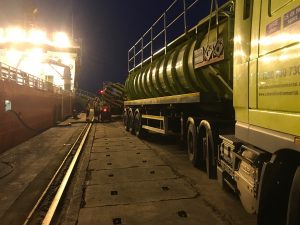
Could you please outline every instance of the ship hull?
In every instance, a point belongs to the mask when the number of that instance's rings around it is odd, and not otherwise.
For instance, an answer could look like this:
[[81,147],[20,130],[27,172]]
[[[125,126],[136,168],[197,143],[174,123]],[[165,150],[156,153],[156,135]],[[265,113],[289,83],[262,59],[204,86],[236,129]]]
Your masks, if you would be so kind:
[[[72,94],[67,92],[61,93],[55,93],[50,91],[42,90],[23,85],[19,85],[13,82],[7,80],[1,81],[0,79],[0,100],[1,104],[0,111],[0,153],[16,145],[21,143],[56,124],[57,121],[61,121],[68,116],[72,115],[73,101],[74,98]],[[4,104],[5,100],[11,101],[12,109],[13,110],[5,112]]]

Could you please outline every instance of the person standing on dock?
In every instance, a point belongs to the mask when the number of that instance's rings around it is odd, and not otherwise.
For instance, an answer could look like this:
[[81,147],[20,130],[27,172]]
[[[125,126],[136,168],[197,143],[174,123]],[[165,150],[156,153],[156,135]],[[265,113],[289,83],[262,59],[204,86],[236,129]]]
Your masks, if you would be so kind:
[[98,123],[100,120],[100,102],[99,98],[95,98],[94,103],[94,117],[97,121]]
[[86,104],[85,108],[86,112],[86,121],[89,122],[90,120],[89,116],[90,114],[90,110],[92,106],[91,100],[89,99]]

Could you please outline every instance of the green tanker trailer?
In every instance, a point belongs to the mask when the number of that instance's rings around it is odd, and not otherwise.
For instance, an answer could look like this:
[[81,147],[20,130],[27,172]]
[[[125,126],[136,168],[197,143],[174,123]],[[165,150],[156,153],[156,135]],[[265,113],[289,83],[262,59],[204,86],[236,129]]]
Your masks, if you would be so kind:
[[[130,70],[129,75],[125,83],[125,88],[127,96],[129,100],[125,102],[124,123],[126,129],[140,136],[148,130],[164,134],[173,133],[181,133],[184,140],[188,132],[195,132],[196,126],[202,119],[210,117],[210,118],[226,124],[234,124],[234,112],[232,100],[233,70],[233,60],[232,56],[233,44],[233,29],[232,4],[228,3],[221,7],[217,17],[213,13],[209,16],[205,18],[195,27],[172,43],[165,47],[166,51],[162,51],[154,56],[149,60]],[[188,145],[190,159],[196,165],[200,164],[199,157],[191,145]],[[209,172],[211,177],[216,177],[216,167]],[[196,116],[200,111],[204,118]],[[212,165],[207,165],[208,169],[212,168]],[[208,123],[202,126],[211,126]],[[214,163],[211,158],[210,164]]]
[[[228,39],[228,33],[233,27],[228,24],[228,20],[224,20],[219,26],[219,30],[218,35],[216,29],[211,30],[209,34],[205,33],[191,38],[187,41],[174,47],[166,55],[162,55],[154,58],[152,62],[142,68],[138,68],[131,72],[125,84],[126,89],[129,99],[133,100],[175,95],[198,92],[213,96],[217,99],[221,100],[232,100],[232,74],[231,70],[232,64],[232,56],[228,54],[232,47],[232,40]],[[202,50],[209,40],[212,48],[210,52]],[[210,64],[206,69],[198,70],[195,68]],[[194,53],[197,48],[198,50],[197,54],[197,58],[194,58]],[[211,63],[221,61],[218,63]]]
[[[289,1],[275,0],[264,1],[258,0],[247,0],[229,1],[219,7],[216,0],[211,0],[211,10],[195,26],[188,30],[186,26],[189,10],[201,2],[197,0],[190,4],[184,0],[183,9],[175,20],[183,17],[183,35],[168,43],[169,27],[175,22],[167,20],[168,14],[177,1],[175,1],[128,52],[129,75],[124,86],[128,100],[124,102],[124,123],[125,129],[140,137],[150,132],[156,132],[164,135],[171,134],[179,134],[186,143],[189,158],[194,165],[207,172],[209,178],[217,178],[220,184],[238,195],[246,211],[257,214],[257,225],[293,225],[300,224],[300,100],[300,44],[299,40],[300,26],[300,0]],[[163,36],[162,50],[154,51],[154,43],[159,35]],[[155,33],[156,24],[163,24],[163,30]],[[150,47],[150,55],[146,56],[146,49]]]

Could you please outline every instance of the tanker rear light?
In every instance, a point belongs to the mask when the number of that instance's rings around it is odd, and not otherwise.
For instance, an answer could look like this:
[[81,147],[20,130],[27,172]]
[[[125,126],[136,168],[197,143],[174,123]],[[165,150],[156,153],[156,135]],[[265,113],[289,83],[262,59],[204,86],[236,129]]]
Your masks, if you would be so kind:
[[109,110],[110,109],[106,106],[104,106],[101,111],[104,112],[108,112]]

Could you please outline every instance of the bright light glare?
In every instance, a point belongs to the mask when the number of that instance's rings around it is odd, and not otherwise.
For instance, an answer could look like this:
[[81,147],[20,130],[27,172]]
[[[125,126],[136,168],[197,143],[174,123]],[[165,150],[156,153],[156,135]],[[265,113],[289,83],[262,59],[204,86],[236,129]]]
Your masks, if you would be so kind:
[[246,53],[242,50],[236,50],[234,54],[236,58],[237,57],[246,57]]
[[260,45],[267,46],[279,43],[295,42],[299,42],[300,36],[300,34],[294,34],[282,33],[282,34],[274,36],[275,37],[265,37],[263,38],[259,41]]
[[287,61],[289,59],[289,55],[285,54],[280,56],[279,55],[279,60],[282,61]]
[[63,48],[71,47],[71,40],[69,39],[67,34],[63,32],[57,32],[52,35],[54,39],[50,40],[48,34],[42,30],[36,29],[34,28],[30,30],[26,30],[19,27],[10,27],[8,28],[0,28],[0,43],[20,43],[24,42],[31,43],[37,45],[45,44]]
[[241,36],[237,35],[239,36],[234,37],[234,43],[237,44],[241,44],[242,42]]
[[0,43],[4,43],[5,41],[4,29],[2,28],[0,28]]
[[32,29],[29,33],[28,38],[28,42],[30,42],[34,44],[40,44],[47,43],[47,37],[46,32],[40,30],[34,29]]
[[11,42],[22,42],[26,41],[26,34],[25,30],[22,29],[17,27],[12,27],[14,28],[8,28],[6,31],[6,39]]
[[62,63],[68,66],[71,64],[72,64],[72,63],[74,60],[71,55],[72,54],[66,53],[65,53],[61,55],[61,59]]
[[70,47],[70,41],[66,33],[62,32],[58,32],[54,34],[53,44],[58,47]]
[[[46,50],[48,45],[60,48],[65,48],[72,47],[73,42],[69,39],[67,34],[63,32],[59,32],[52,34],[47,34],[45,31],[34,28],[28,30],[15,26],[17,27],[0,28],[0,45],[4,44],[4,48],[0,49],[0,61],[13,67],[43,79],[47,76],[52,76],[54,84],[63,87],[64,81],[61,76],[64,72],[64,66],[49,65],[44,62],[48,59],[52,59],[56,61],[59,61],[63,64],[70,67],[72,85],[74,85],[75,63],[76,53],[72,54],[64,52],[50,51]],[[5,44],[9,44],[7,48]],[[29,43],[29,45],[25,44]]]
[[8,62],[8,64],[12,66],[16,66],[20,60],[22,56],[23,53],[20,51],[18,51],[13,49],[6,52],[6,58]]
[[34,59],[37,62],[41,62],[43,58],[44,54],[42,49],[38,48],[33,48],[35,49],[31,49],[28,54],[28,58]]
[[265,56],[267,57],[263,57],[262,60],[264,63],[269,63],[274,62],[277,58],[278,57],[270,56]]

